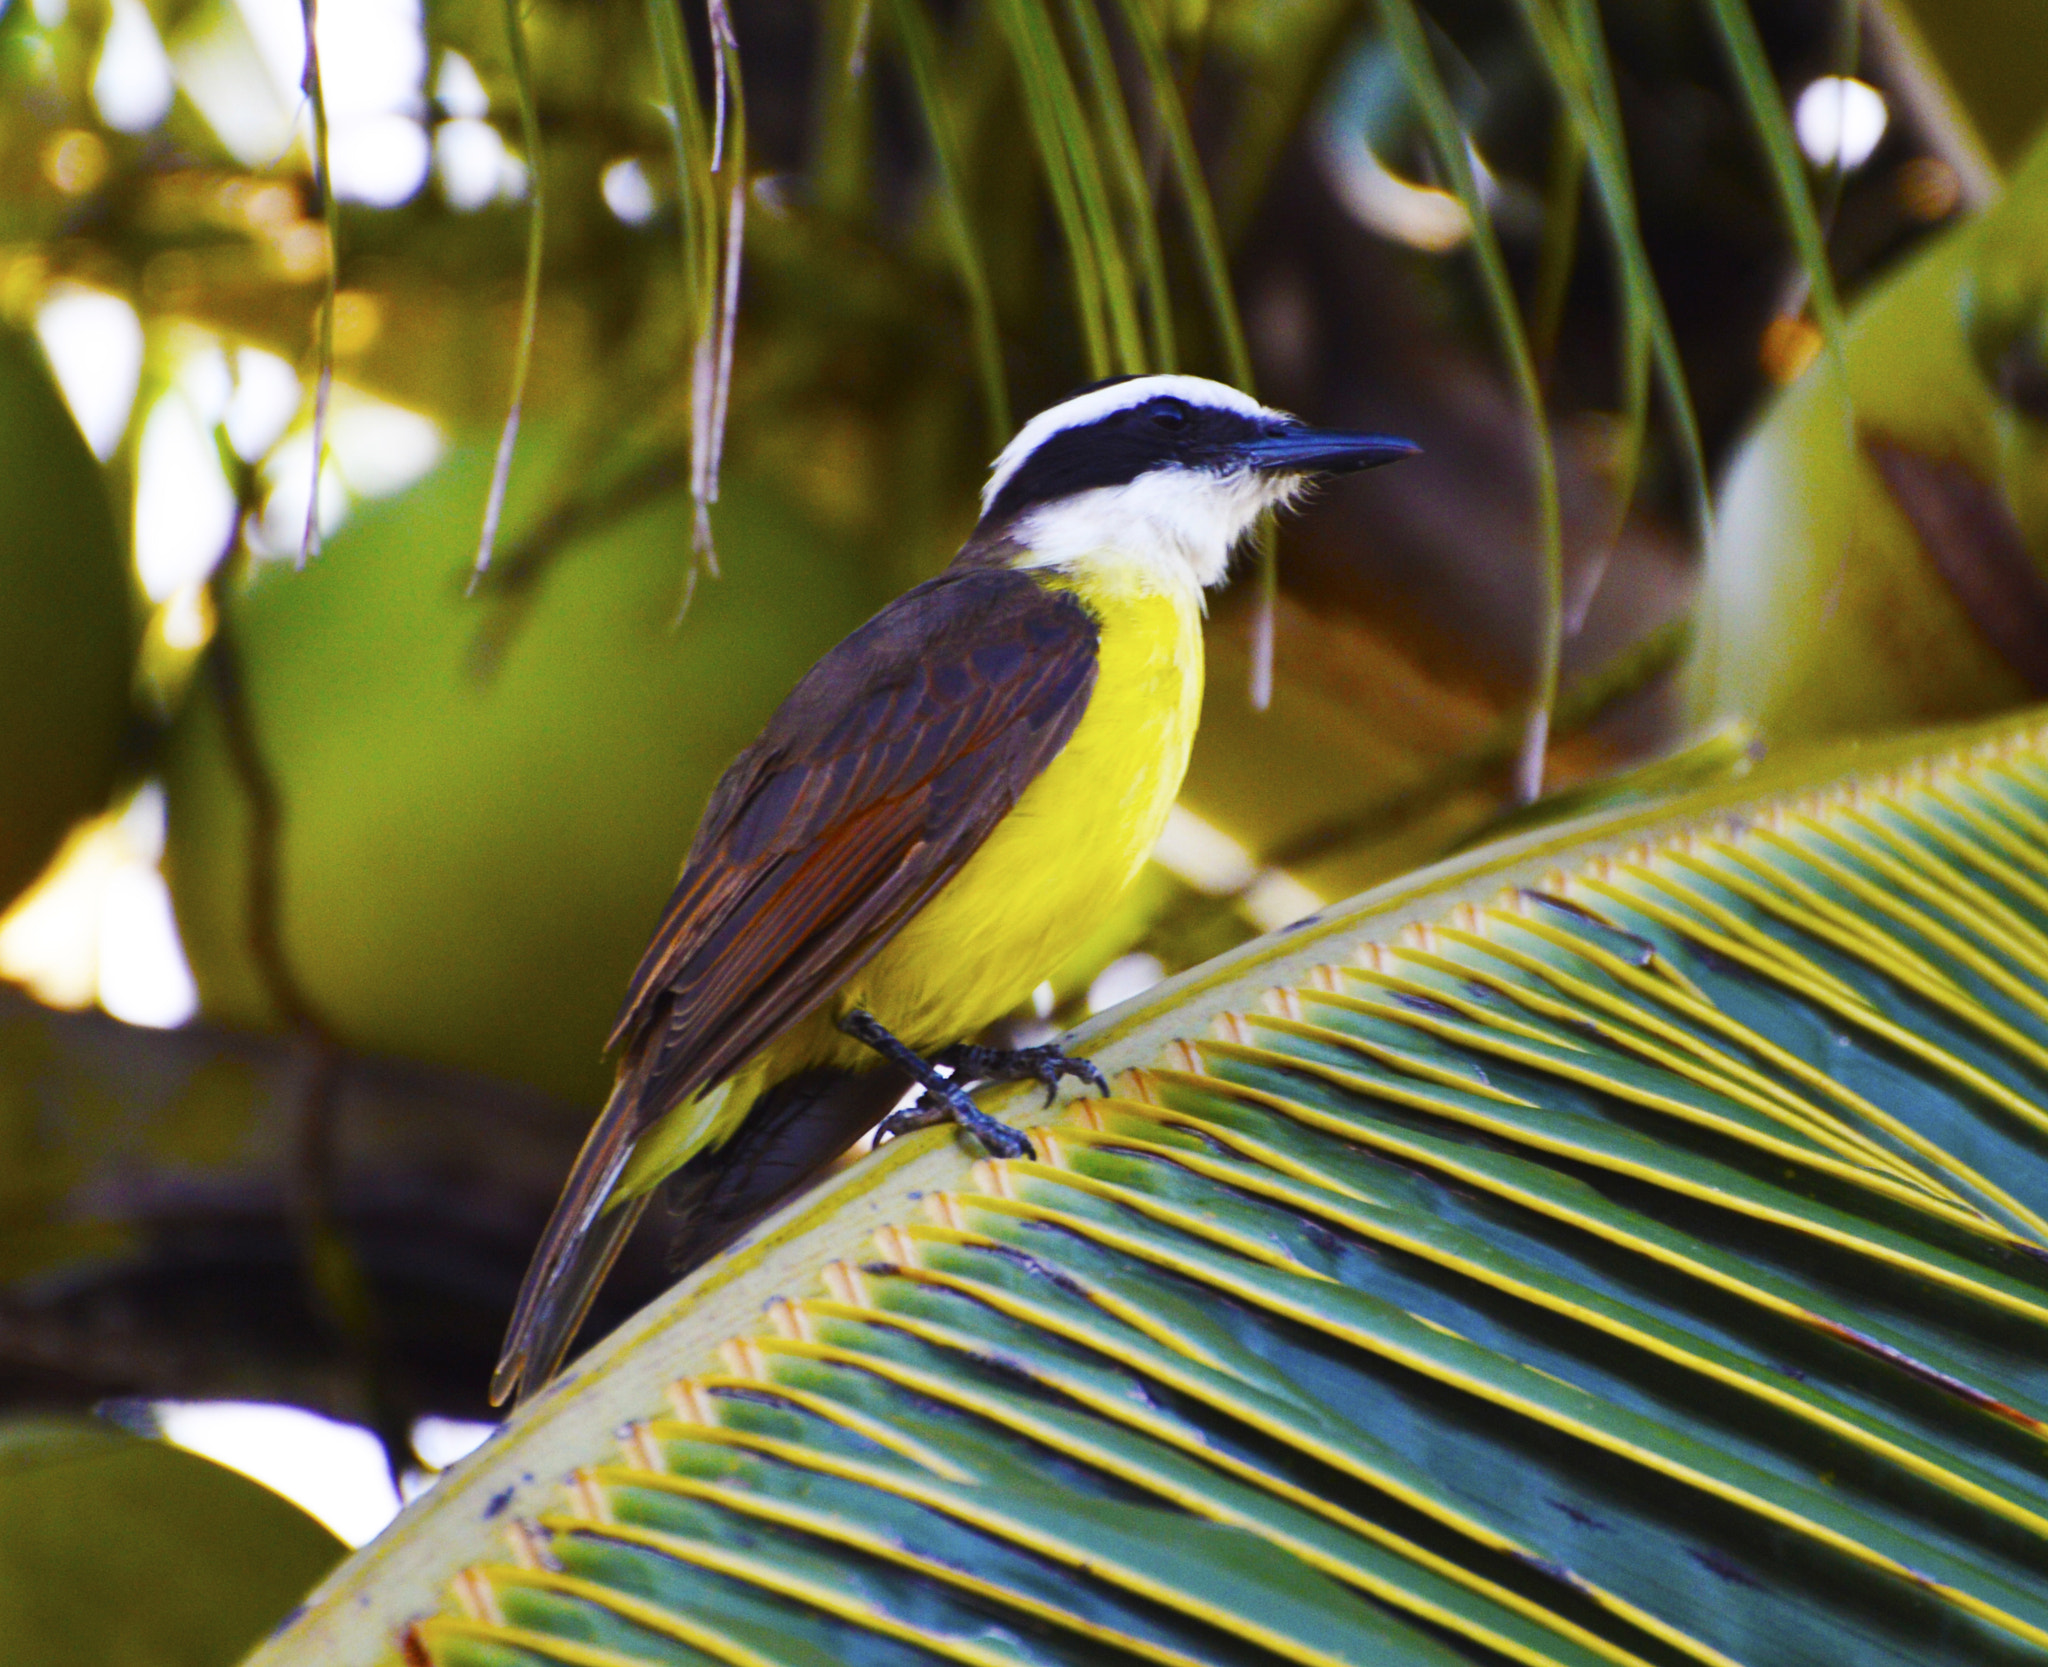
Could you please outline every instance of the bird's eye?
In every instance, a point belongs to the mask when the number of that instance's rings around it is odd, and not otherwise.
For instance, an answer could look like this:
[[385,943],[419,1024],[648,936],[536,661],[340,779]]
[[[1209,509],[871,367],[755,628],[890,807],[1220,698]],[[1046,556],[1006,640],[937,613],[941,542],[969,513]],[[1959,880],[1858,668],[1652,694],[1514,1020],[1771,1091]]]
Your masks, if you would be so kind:
[[1190,406],[1178,399],[1167,397],[1151,401],[1147,407],[1147,415],[1154,426],[1162,430],[1176,431],[1185,427],[1191,416]]

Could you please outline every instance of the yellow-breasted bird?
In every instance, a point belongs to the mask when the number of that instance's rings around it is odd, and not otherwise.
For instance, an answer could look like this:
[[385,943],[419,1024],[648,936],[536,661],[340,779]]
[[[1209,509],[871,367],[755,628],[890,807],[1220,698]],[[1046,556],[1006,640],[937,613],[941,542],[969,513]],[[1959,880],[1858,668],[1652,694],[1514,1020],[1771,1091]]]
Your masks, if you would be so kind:
[[1029,1150],[1021,1134],[977,1109],[962,1091],[967,1080],[1099,1078],[1091,1065],[1048,1048],[994,1051],[968,1041],[1023,1000],[1139,872],[1162,828],[1187,764],[1201,699],[1203,590],[1224,578],[1233,548],[1264,511],[1287,502],[1312,478],[1393,461],[1418,449],[1396,438],[1319,431],[1213,380],[1159,374],[1100,383],[1033,417],[995,461],[975,531],[945,572],[899,598],[819,660],[718,784],[610,1041],[623,1049],[615,1086],[580,1154],[527,1273],[492,1384],[493,1401],[538,1388],[557,1370],[601,1280],[658,1185],[667,1178],[682,1221],[679,1268],[700,1262],[861,1136],[915,1081],[925,1096],[883,1124],[885,1133],[951,1118],[1001,1156]]

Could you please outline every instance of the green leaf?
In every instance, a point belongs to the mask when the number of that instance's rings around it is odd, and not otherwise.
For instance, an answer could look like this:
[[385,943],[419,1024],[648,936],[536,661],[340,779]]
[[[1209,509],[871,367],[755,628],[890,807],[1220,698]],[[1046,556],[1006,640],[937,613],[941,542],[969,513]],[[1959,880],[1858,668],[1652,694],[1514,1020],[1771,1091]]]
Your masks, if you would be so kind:
[[1757,136],[1806,281],[1827,351],[1846,392],[1846,337],[1843,316],[1826,253],[1825,238],[1788,112],[1780,95],[1754,21],[1743,0],[1706,0]]
[[1651,270],[1640,230],[1623,129],[1604,33],[1591,0],[1566,0],[1562,24],[1551,13],[1547,0],[1517,0],[1517,9],[1580,143],[1585,149],[1615,255],[1622,301],[1628,444],[1617,493],[1617,517],[1626,516],[1640,462],[1648,364],[1654,360],[1704,527],[1711,526],[1708,475],[1690,392],[1667,311]]
[[[224,635],[210,652],[233,663],[198,683],[161,755],[169,810],[166,867],[183,939],[210,1017],[255,1029],[278,1022],[270,970],[251,958],[250,902],[270,860],[278,951],[311,1007],[351,1046],[464,1066],[590,1104],[602,1097],[605,1067],[593,1048],[674,876],[675,842],[724,767],[806,665],[870,613],[876,599],[847,543],[799,512],[789,494],[742,470],[727,485],[722,537],[744,559],[696,604],[702,616],[674,629],[676,554],[690,542],[694,504],[674,471],[612,519],[574,526],[551,561],[520,571],[510,562],[472,598],[463,595],[475,506],[492,470],[492,436],[472,431],[413,489],[358,511],[303,574],[266,564],[223,600]],[[504,522],[509,538],[546,524],[550,488],[577,459],[560,425],[528,424]],[[241,703],[270,787],[276,826],[265,824],[232,743],[230,700]]]
[[[700,571],[718,573],[709,509],[717,502],[734,351],[747,193],[745,113],[737,41],[722,0],[706,0],[711,33],[714,110],[707,123],[680,9],[683,0],[645,0],[667,120],[676,185],[684,345],[689,368],[690,483],[695,510],[691,544],[694,561],[685,578],[686,606]],[[538,292],[538,231],[529,247],[529,298]],[[522,111],[532,102],[522,95]]]
[[1144,287],[1149,346],[1145,369],[1168,372],[1176,368],[1171,301],[1160,242],[1157,211],[1133,131],[1110,45],[1093,0],[1067,0],[1066,12],[1077,41],[1112,179],[1122,200],[1122,212],[1137,246],[1137,262]]
[[260,1485],[204,1458],[88,1420],[18,1417],[0,1424],[0,1653],[14,1667],[228,1667],[253,1645],[344,1552],[343,1543],[295,1505]]
[[1526,801],[1539,796],[1557,690],[1564,632],[1563,531],[1555,453],[1535,363],[1496,230],[1475,176],[1469,143],[1435,63],[1421,15],[1411,0],[1377,0],[1377,14],[1400,60],[1411,96],[1420,110],[1436,161],[1465,210],[1487,307],[1521,405],[1536,473],[1538,539],[1543,598],[1536,672],[1516,775],[1516,797]]
[[1014,431],[995,310],[980,249],[964,202],[958,141],[939,68],[936,34],[921,0],[894,0],[893,15],[914,90],[926,123],[938,179],[938,195],[960,282],[968,298],[976,361],[989,420],[992,454],[1001,450]]
[[[327,241],[322,298],[316,328],[317,357],[311,435],[311,477],[308,484],[308,509],[298,548],[301,566],[319,550],[319,516],[327,421],[334,377],[335,344],[334,339],[341,254],[339,202],[332,187],[330,129],[316,28],[316,0],[300,0],[305,46],[303,81],[312,128],[313,185]],[[480,551],[479,561],[487,560],[496,504],[492,505]],[[523,386],[523,358],[517,382]],[[538,195],[534,221],[538,224]]]
[[1204,177],[1187,117],[1155,20],[1143,0],[1122,0],[1125,22],[1144,62],[1152,110],[1188,221],[1199,271],[1228,379],[1247,392],[1252,388],[1252,369],[1212,196]]
[[73,821],[101,808],[112,785],[127,708],[134,641],[124,539],[117,530],[99,468],[69,412],[32,337],[0,325],[0,563],[0,747],[0,908],[36,876]]
[[[521,309],[506,416],[502,425],[483,511],[474,569],[479,577],[489,569],[501,520],[522,418],[538,323],[542,263],[545,245],[545,170],[533,77],[519,0],[503,0],[503,23],[517,101],[528,180],[529,199]],[[332,294],[323,321],[323,378],[332,353]],[[312,528],[318,504],[316,446],[316,483],[307,521]],[[312,0],[306,0],[309,38]]]
[[[1976,1662],[2048,1659],[2048,987],[2048,726],[2037,720],[1775,770],[1757,782],[1521,836],[1240,950],[1076,1040],[1121,1074],[1111,1095],[1048,1111],[1009,1100],[1034,1135],[1030,1159],[983,1162],[945,1133],[895,1141],[802,1200],[607,1343],[393,1530],[405,1562],[346,1570],[261,1665],[304,1651],[366,1664],[407,1625],[414,1657],[433,1661],[1142,1662],[1511,1660],[1525,1663]],[[493,1549],[479,1511],[521,1519],[513,1562]]]
[[1040,160],[1067,243],[1091,374],[1098,378],[1115,372],[1138,373],[1147,368],[1136,302],[1093,131],[1049,15],[1032,0],[996,0],[1021,80]]

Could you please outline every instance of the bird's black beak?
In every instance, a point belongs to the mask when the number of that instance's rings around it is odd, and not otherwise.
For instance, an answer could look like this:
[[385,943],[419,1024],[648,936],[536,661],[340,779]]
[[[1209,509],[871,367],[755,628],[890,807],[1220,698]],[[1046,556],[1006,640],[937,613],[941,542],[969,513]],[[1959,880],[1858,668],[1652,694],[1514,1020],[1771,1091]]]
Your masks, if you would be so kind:
[[1266,474],[1333,474],[1354,472],[1387,464],[1419,453],[1422,449],[1412,441],[1393,437],[1311,429],[1302,427],[1263,436],[1234,447],[1244,465]]

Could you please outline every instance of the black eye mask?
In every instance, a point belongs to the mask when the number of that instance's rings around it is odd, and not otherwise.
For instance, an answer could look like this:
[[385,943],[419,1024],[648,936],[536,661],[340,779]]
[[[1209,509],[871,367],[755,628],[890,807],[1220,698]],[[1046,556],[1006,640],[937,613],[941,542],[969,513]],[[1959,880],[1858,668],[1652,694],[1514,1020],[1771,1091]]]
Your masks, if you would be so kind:
[[984,529],[998,525],[1037,505],[1092,489],[1126,484],[1157,468],[1173,466],[1198,469],[1228,467],[1244,446],[1277,430],[1272,420],[1229,409],[1195,404],[1171,395],[1162,395],[1105,415],[1090,423],[1061,430],[1036,447],[1004,485],[981,518]]

